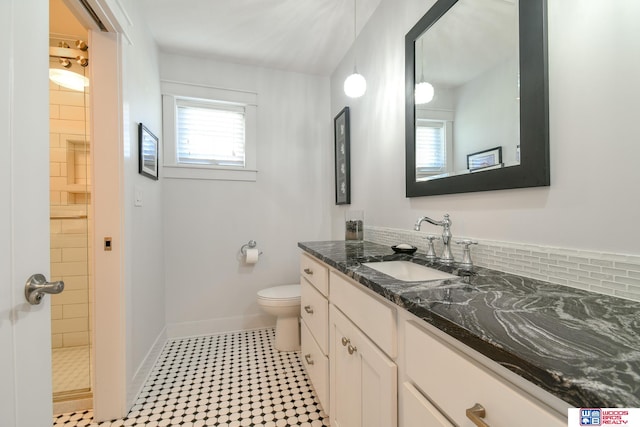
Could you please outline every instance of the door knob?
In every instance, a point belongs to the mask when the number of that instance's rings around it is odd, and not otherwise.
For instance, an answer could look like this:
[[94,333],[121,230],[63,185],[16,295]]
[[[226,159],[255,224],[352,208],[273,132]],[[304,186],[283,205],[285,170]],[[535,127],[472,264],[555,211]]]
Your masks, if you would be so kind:
[[52,294],[56,294],[61,293],[64,289],[64,281],[48,282],[43,274],[33,274],[27,281],[25,285],[25,296],[28,302],[33,305],[40,304],[45,293]]

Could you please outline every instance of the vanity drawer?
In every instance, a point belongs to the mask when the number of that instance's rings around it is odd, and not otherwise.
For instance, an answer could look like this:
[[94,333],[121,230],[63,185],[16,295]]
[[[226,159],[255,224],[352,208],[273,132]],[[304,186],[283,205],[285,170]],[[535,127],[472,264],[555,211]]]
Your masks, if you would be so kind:
[[329,364],[328,357],[324,355],[322,351],[315,341],[304,320],[301,323],[301,359],[320,402],[325,413],[329,414]]
[[414,387],[409,382],[404,382],[402,389],[404,406],[403,411],[404,420],[403,427],[422,427],[426,426],[435,427],[454,427],[440,412],[437,408],[436,408]]
[[549,427],[566,427],[566,419],[541,403],[532,396],[526,394],[500,378],[486,368],[452,347],[448,344],[412,322],[405,322],[405,337],[406,373],[419,389],[455,423],[463,427],[476,425],[466,415],[466,409],[473,407],[477,403],[481,404],[486,410],[484,421],[492,427],[509,426],[530,427],[544,426]]
[[300,275],[305,278],[323,295],[328,296],[328,270],[327,266],[309,255],[302,253],[300,260]]
[[320,348],[324,354],[328,354],[328,300],[306,280],[302,277],[301,284],[301,315]]
[[359,287],[361,286],[342,275],[331,270],[330,275],[331,291],[330,300],[379,347],[391,358],[396,358],[396,324],[395,309],[377,299]]

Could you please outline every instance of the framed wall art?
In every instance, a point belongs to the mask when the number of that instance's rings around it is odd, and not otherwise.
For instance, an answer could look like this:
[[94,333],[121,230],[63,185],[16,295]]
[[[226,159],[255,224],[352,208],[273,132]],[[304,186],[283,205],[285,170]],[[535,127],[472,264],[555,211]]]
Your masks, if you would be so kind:
[[472,171],[494,167],[498,167],[502,166],[502,147],[500,146],[467,155],[467,169]]
[[158,138],[141,123],[139,125],[139,173],[154,180],[158,180]]
[[350,130],[349,107],[345,107],[334,119],[335,153],[335,183],[336,205],[350,204]]

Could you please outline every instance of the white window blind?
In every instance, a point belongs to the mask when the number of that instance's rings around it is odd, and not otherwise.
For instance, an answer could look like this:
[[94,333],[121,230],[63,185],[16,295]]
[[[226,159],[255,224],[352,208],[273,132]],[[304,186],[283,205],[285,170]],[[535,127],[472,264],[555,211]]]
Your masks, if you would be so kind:
[[245,108],[241,106],[229,105],[222,103],[196,103],[178,99],[176,103],[177,113],[177,163],[182,164],[245,167]]
[[419,174],[438,173],[445,171],[446,167],[446,152],[445,123],[442,121],[422,120],[418,120],[416,128],[416,166]]

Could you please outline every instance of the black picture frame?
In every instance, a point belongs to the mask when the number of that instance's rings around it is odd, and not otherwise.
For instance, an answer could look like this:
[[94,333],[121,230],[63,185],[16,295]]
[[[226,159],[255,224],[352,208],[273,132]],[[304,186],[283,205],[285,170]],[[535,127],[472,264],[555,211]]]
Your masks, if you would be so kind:
[[158,166],[159,141],[157,137],[147,128],[141,123],[139,123],[138,131],[139,141],[138,153],[139,157],[139,173],[153,180],[158,180]]
[[472,153],[467,155],[467,169],[470,171],[484,170],[489,168],[502,166],[502,146],[492,148]]
[[336,205],[351,204],[350,173],[350,123],[349,106],[342,109],[334,119],[334,140],[335,162],[335,201]]

